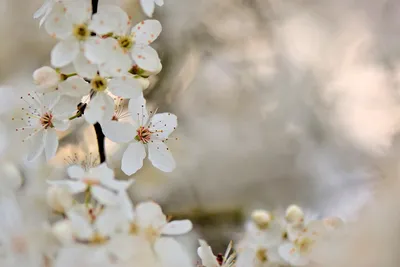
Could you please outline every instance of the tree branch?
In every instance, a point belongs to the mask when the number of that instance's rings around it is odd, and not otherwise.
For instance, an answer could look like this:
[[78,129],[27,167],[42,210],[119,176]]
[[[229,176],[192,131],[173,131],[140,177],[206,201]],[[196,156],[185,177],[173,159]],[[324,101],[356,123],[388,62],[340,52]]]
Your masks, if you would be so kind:
[[91,1],[92,3],[92,15],[97,13],[99,0],[93,0]]
[[[105,145],[104,140],[105,142],[105,137],[101,126],[98,122],[94,124],[94,127],[97,139],[98,149],[100,159],[100,163],[102,163],[106,161]],[[92,15],[93,15],[97,13],[99,0],[92,0]]]

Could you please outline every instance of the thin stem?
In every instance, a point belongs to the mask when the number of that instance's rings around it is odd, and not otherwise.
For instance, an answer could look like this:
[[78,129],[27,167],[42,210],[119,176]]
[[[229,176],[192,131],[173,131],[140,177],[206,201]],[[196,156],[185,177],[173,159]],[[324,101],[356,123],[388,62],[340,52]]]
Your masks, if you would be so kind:
[[105,137],[103,131],[102,133],[102,128],[101,126],[98,122],[94,124],[94,128],[96,133],[97,139],[98,148],[100,160],[100,163],[102,163],[106,161],[106,157],[105,150],[104,141]]

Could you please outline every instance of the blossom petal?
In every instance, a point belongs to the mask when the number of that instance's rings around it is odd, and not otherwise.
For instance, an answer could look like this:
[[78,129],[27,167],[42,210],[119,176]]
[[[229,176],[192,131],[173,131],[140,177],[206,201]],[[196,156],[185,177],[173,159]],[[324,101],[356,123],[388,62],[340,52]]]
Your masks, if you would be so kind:
[[70,37],[66,39],[56,44],[56,45],[51,52],[51,64],[56,67],[63,67],[67,65],[73,61],[79,53],[79,43],[74,37]]
[[116,194],[106,189],[99,186],[92,186],[91,188],[91,192],[94,198],[102,204],[105,205],[113,205],[117,204],[119,200]]
[[97,123],[95,122],[100,122],[103,120],[111,119],[114,111],[114,102],[112,98],[108,95],[105,93],[97,93],[91,100],[88,105],[86,109],[84,114],[86,121],[92,124]]
[[109,139],[114,142],[119,143],[125,143],[129,142],[133,140],[137,134],[136,130],[137,130],[135,126],[130,123],[124,122],[111,121],[107,121],[102,123],[102,127],[104,135]]
[[134,37],[136,45],[143,46],[147,46],[157,39],[160,34],[162,30],[162,26],[160,22],[156,20],[144,20],[133,27],[131,32]]
[[72,211],[67,211],[67,216],[71,223],[74,234],[75,235],[79,238],[85,240],[89,239],[93,236],[94,232],[88,220],[76,212]]
[[96,76],[97,74],[98,69],[97,65],[93,64],[92,63],[91,61],[87,59],[83,53],[79,53],[75,59],[74,58],[73,64],[75,68],[77,73],[82,77],[88,78],[90,79]]
[[103,35],[110,33],[113,33],[117,35],[122,35],[126,34],[126,32],[130,24],[130,20],[128,16],[125,11],[118,6],[112,5],[101,5],[99,8],[97,14],[93,15],[92,20],[89,26],[90,29],[98,34]]
[[136,212],[136,220],[140,227],[145,228],[149,227],[158,228],[164,226],[167,222],[166,217],[162,211],[161,207],[156,203],[151,201],[146,201],[148,202],[142,202],[137,205],[135,210]]
[[104,180],[114,180],[114,171],[108,167],[106,163],[102,163],[102,164],[90,169],[90,175],[100,180],[101,183]]
[[101,69],[107,73],[111,76],[115,76],[118,77],[123,76],[127,74],[131,68],[133,64],[130,54],[118,46],[117,47],[113,46],[112,51],[111,49],[108,53],[109,57],[107,61],[103,64],[102,63]]
[[162,230],[162,234],[169,235],[182,235],[187,233],[191,231],[193,227],[193,225],[191,221],[189,220],[178,220],[170,222],[168,224],[164,226]]
[[70,124],[68,120],[63,120],[54,118],[52,122],[56,130],[60,131],[64,131],[67,130]]
[[156,141],[148,143],[148,147],[149,159],[152,162],[153,166],[165,172],[171,172],[175,169],[176,165],[175,161],[172,155],[167,146],[164,142]]
[[95,222],[96,229],[101,235],[105,236],[109,236],[121,229],[121,227],[125,226],[127,224],[126,219],[123,214],[119,209],[107,207],[102,212],[98,217]]
[[62,186],[68,189],[69,192],[73,194],[76,194],[84,192],[87,188],[87,185],[84,183],[80,181],[62,180],[58,180],[56,181],[47,181],[48,184],[56,186]]
[[156,50],[149,46],[140,47],[136,45],[132,51],[132,57],[133,59],[139,67],[147,71],[154,72],[158,70],[161,63],[160,64],[160,59]]
[[143,96],[141,96],[137,98],[130,99],[128,106],[129,111],[134,122],[139,126],[141,126],[146,125],[149,118],[148,112],[146,106],[146,101]]
[[164,0],[154,0],[157,5],[159,6],[163,6],[164,4]]
[[135,142],[131,144],[130,144],[124,153],[122,158],[121,167],[122,171],[127,175],[131,175],[137,172],[143,165],[143,161],[146,156],[145,148],[143,144],[139,142]]
[[281,245],[278,250],[280,256],[286,261],[293,265],[298,266],[303,266],[308,264],[308,260],[306,257],[302,257],[302,256],[292,243],[288,243]]
[[59,143],[58,141],[58,137],[55,129],[48,129],[47,131],[45,145],[45,153],[47,161],[48,161],[53,158],[56,154],[58,147]]
[[62,6],[61,5],[57,5],[55,9],[53,9],[53,10],[48,17],[45,22],[45,28],[48,34],[56,38],[60,39],[64,39],[72,35],[73,27],[72,23],[66,18],[65,13]]
[[75,179],[79,179],[79,180],[83,178],[85,174],[85,172],[83,168],[81,166],[77,165],[73,165],[69,167],[68,166],[67,172],[69,176],[70,177]]
[[147,16],[152,17],[155,8],[155,4],[153,0],[140,0],[141,5],[144,12]]
[[157,133],[151,136],[157,139],[164,139],[166,138],[176,129],[177,125],[177,119],[176,115],[169,113],[159,113],[161,114],[156,114],[152,117],[151,122],[149,127],[151,131]]
[[120,199],[119,203],[120,205],[121,211],[124,215],[129,221],[133,221],[135,216],[132,201],[129,196],[125,190],[118,192],[119,199]]
[[58,101],[56,105],[53,107],[52,111],[55,117],[60,120],[64,119],[68,119],[71,115],[76,113],[77,109],[77,103],[79,103],[81,99],[81,97],[75,97],[64,95],[57,94],[60,96],[60,101]]
[[[109,46],[107,46],[108,41],[99,37],[90,37],[89,39],[85,41],[84,46],[84,54],[87,59],[93,63],[100,64],[104,63],[107,59],[109,57],[107,57],[111,50]],[[106,38],[111,40],[115,40],[112,38]]]
[[202,265],[207,266],[219,266],[219,264],[216,259],[215,255],[214,255],[210,246],[203,240],[199,240],[200,246],[197,251],[198,256],[199,256],[202,261]]
[[[177,241],[172,238],[168,238],[162,237],[155,242],[154,247],[157,256],[162,263],[162,266],[191,266],[193,265],[190,258],[187,253]],[[214,266],[219,266],[218,264]]]
[[91,3],[85,0],[86,1],[68,1],[64,3],[66,10],[66,16],[72,24],[80,24],[87,23],[87,22],[90,18],[92,11],[91,7]]
[[78,76],[73,76],[64,81],[59,84],[59,87],[60,93],[66,95],[74,97],[82,97],[89,94],[91,89],[91,87],[89,83],[88,83],[82,78]]
[[112,79],[111,80],[108,84],[109,91],[113,94],[121,97],[127,99],[133,98],[137,98],[142,95],[142,86],[140,82],[136,79],[130,76],[125,76],[121,77],[117,77]]
[[28,161],[32,161],[38,158],[41,153],[43,152],[44,148],[44,130],[40,130],[34,134],[30,139],[30,143],[29,152],[27,158]]

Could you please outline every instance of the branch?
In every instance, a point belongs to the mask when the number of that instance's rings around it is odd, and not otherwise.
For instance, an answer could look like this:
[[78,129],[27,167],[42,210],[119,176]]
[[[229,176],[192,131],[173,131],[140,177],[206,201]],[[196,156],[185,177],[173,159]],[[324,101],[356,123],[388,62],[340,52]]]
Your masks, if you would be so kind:
[[[94,124],[94,128],[96,133],[98,148],[99,155],[100,159],[100,163],[102,163],[106,161],[106,156],[104,143],[105,139],[104,133],[103,133],[101,125],[98,122]],[[92,15],[97,13],[99,0],[92,0]]]
[[102,128],[100,124],[98,122],[94,124],[94,128],[96,133],[98,148],[99,155],[100,159],[100,163],[102,163],[106,161],[106,156],[104,144],[105,137],[103,131],[102,133]]
[[97,13],[99,0],[92,0],[92,15]]

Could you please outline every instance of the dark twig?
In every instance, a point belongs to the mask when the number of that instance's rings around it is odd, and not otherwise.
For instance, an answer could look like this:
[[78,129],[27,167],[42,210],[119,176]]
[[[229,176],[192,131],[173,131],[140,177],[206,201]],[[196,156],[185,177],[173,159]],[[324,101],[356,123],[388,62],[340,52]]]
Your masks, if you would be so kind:
[[[106,161],[106,156],[104,143],[105,139],[104,133],[103,133],[101,125],[98,122],[94,124],[94,128],[96,133],[98,148],[99,153],[100,163],[102,163]],[[92,0],[92,15],[97,13],[99,0]]]
[[92,0],[92,14],[96,14],[97,13],[99,0]]

